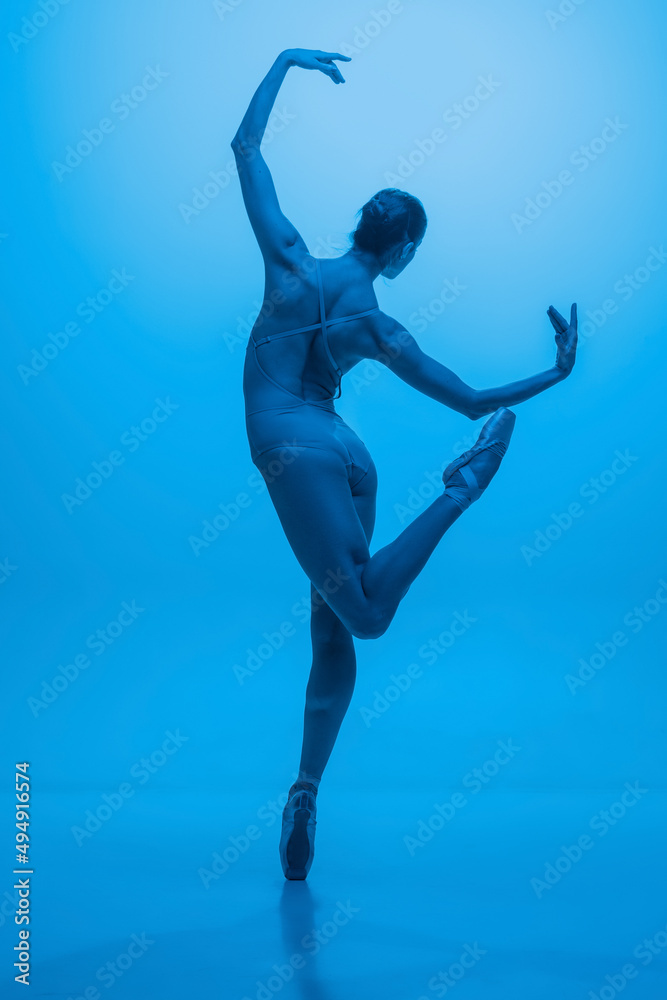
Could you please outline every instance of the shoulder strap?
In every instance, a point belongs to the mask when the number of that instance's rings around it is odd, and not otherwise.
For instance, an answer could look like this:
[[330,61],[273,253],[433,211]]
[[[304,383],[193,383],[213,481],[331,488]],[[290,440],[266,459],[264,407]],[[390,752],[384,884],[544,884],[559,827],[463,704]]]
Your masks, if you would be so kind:
[[284,337],[296,335],[314,330],[321,329],[325,351],[332,367],[339,379],[339,388],[338,395],[340,395],[340,381],[342,377],[342,372],[332,355],[328,342],[327,327],[331,325],[358,319],[371,315],[380,311],[378,306],[362,312],[332,319],[327,319],[325,311],[323,287],[321,274],[320,259],[315,257],[319,302],[320,322],[292,330],[282,331],[257,340],[251,335],[249,339],[249,344],[256,348],[261,345]]
[[259,340],[255,340],[251,337],[255,347],[276,340],[281,339],[284,337],[296,335],[319,329],[321,325],[319,322],[314,324],[296,329],[279,332],[270,336],[267,336]]
[[316,271],[318,284],[319,306],[320,324],[324,330],[326,324],[326,320],[323,289],[321,270],[320,258],[315,258],[316,262]]
[[320,321],[322,331],[323,341],[326,353],[335,372],[342,379],[342,372],[335,361],[333,357],[329,346],[327,332],[327,321],[325,311],[324,298],[320,262],[319,258],[316,258],[316,265],[319,297]]
[[327,320],[328,326],[339,323],[357,320],[381,311],[378,305],[368,310],[358,313],[335,318]]

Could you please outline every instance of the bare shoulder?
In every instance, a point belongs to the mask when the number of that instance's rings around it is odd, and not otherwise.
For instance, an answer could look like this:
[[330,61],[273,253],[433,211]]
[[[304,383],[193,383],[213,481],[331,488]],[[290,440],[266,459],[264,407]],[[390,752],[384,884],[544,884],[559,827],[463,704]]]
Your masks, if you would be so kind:
[[286,250],[279,259],[265,259],[265,297],[270,298],[275,304],[287,303],[296,304],[308,296],[311,290],[317,284],[315,273],[316,263],[309,251],[296,244]]
[[375,352],[374,356],[385,363],[384,354],[389,359],[397,356],[406,348],[416,344],[415,340],[406,327],[393,317],[386,313],[379,311],[368,318],[368,331]]

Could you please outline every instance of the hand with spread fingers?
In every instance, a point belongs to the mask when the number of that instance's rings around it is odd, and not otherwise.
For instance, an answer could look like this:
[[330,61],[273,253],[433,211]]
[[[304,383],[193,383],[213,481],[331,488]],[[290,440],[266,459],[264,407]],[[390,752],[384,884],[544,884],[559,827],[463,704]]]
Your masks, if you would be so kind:
[[555,339],[557,347],[556,367],[560,369],[566,376],[570,374],[575,364],[578,337],[577,306],[575,302],[571,308],[571,314],[569,324],[559,312],[551,305],[547,311],[550,320],[556,332]]
[[326,74],[336,83],[345,83],[344,79],[334,60],[345,61],[350,61],[350,57],[336,52],[328,52],[320,50],[298,49],[286,50],[285,54],[292,65],[309,70],[318,70]]

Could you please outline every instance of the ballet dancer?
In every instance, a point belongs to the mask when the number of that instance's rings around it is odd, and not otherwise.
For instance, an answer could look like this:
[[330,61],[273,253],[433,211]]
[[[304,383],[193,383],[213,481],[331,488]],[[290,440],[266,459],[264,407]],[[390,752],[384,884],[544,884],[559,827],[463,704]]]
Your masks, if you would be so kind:
[[[232,142],[244,203],[265,263],[265,299],[247,344],[243,384],[251,459],[261,473],[291,548],[311,583],[312,664],[306,691],[302,751],[298,777],[289,790],[278,851],[286,879],[305,879],[313,862],[317,791],[355,687],[356,662],[353,638],[372,639],[385,633],[401,601],[448,529],[487,487],[500,466],[511,436],[516,416],[507,407],[525,401],[566,378],[574,368],[577,339],[577,308],[573,303],[569,324],[552,306],[547,313],[556,332],[557,357],[553,368],[498,388],[475,390],[423,351],[405,327],[379,309],[372,285],[378,275],[395,279],[413,259],[423,239],[428,221],[421,200],[396,188],[378,191],[362,208],[349,251],[334,259],[314,259],[299,232],[281,211],[271,174],[259,147],[281,85],[290,67],[321,71],[337,84],[345,83],[337,62],[350,60],[339,53],[291,48],[280,53],[255,93]],[[377,359],[413,388],[473,420],[490,414],[475,445],[449,464],[443,472],[443,492],[388,545],[371,555],[369,549],[374,525],[377,479],[375,466],[364,444],[334,409],[342,376],[363,359]]]

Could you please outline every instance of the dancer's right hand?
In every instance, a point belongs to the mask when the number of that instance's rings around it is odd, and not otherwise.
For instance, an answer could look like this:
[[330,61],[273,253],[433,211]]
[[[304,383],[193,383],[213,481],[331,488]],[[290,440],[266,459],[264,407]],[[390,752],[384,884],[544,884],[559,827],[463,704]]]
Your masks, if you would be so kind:
[[566,375],[570,375],[575,363],[578,338],[577,306],[575,302],[571,308],[570,325],[553,306],[549,306],[548,316],[556,332],[555,338],[557,349],[556,366]]
[[318,70],[329,76],[335,83],[344,83],[345,81],[339,69],[335,64],[334,60],[350,61],[350,57],[334,52],[328,52],[320,50],[296,49],[288,49],[284,54],[292,64],[308,70]]

